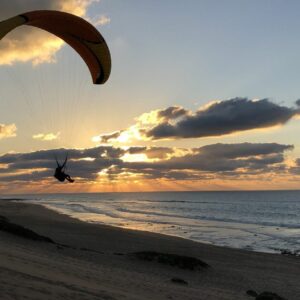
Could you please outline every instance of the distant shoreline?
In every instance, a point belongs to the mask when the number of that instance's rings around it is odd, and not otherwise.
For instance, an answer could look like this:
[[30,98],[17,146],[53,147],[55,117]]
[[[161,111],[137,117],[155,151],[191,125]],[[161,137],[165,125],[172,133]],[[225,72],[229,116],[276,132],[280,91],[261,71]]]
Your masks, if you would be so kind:
[[237,192],[295,192],[300,191],[300,189],[263,189],[259,190],[182,190],[176,191],[178,190],[171,191],[173,190],[153,191],[133,191],[111,192],[75,192],[77,193],[72,192],[52,193],[4,193],[0,193],[0,198],[1,196],[20,195],[41,195],[62,194],[60,195],[69,194],[111,194],[128,193],[126,194],[135,193],[203,193],[216,193]]

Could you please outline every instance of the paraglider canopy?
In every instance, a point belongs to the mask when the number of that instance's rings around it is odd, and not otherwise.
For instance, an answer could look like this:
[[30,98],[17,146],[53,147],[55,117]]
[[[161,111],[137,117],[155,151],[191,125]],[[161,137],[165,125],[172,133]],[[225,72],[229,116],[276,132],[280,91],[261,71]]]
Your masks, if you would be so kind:
[[22,25],[28,25],[40,28],[53,34],[62,39],[74,49],[82,58],[84,60],[90,71],[94,84],[102,84],[106,82],[110,75],[111,67],[111,59],[108,47],[104,39],[97,29],[88,22],[81,18],[65,12],[45,10],[41,10],[24,13],[1,22],[0,23],[0,40],[8,33],[14,29]]

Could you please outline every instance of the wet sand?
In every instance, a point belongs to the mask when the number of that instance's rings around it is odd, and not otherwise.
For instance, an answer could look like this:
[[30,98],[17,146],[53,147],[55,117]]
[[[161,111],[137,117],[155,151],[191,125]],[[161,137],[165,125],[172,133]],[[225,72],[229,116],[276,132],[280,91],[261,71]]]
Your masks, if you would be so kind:
[[[11,223],[20,225],[54,241],[54,243],[33,240],[7,231],[0,230],[0,291],[1,299],[126,299],[228,299],[255,299],[246,294],[246,290],[254,290],[258,292],[271,291],[291,300],[300,299],[300,257],[260,253],[214,246],[198,243],[184,239],[151,233],[117,228],[109,226],[85,223],[47,209],[42,206],[9,201],[0,201],[0,215],[8,219]],[[154,251],[165,254],[174,254],[196,258],[208,264],[209,268],[200,267],[195,270],[185,269],[178,265],[173,266],[158,259],[151,261],[140,259],[131,253],[138,251]]]

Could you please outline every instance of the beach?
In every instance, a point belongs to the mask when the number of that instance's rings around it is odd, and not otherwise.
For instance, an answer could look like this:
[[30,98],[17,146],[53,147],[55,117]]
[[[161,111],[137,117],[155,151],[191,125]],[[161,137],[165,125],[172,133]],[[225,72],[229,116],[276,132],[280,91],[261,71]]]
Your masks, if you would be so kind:
[[[245,293],[251,289],[258,293],[269,291],[291,300],[300,298],[299,280],[300,276],[300,258],[292,255],[272,254],[208,245],[181,238],[158,234],[84,222],[48,209],[40,205],[24,203],[20,201],[4,201],[0,201],[0,215],[13,224],[17,224],[51,240],[51,242],[35,240],[0,229],[0,281],[1,299],[197,299],[255,299]],[[192,257],[209,265],[193,269],[185,268],[180,265],[164,263],[158,259],[142,259],[133,253],[147,251],[152,253],[173,254],[179,257]]]
[[14,195],[19,199],[35,204],[40,204],[58,212],[86,222],[108,225],[129,229],[140,230],[185,238],[193,241],[234,248],[270,253],[292,252],[300,254],[300,227],[299,223],[300,213],[300,191],[233,191],[211,192],[152,192],[110,193],[56,194]]

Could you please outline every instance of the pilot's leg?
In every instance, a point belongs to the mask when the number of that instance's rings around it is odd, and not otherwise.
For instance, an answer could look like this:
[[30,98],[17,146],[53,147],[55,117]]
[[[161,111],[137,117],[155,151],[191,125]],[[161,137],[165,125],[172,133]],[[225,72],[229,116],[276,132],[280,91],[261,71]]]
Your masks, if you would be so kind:
[[68,175],[66,175],[66,179],[70,182],[73,183],[74,181],[75,180],[71,179],[72,178]]

